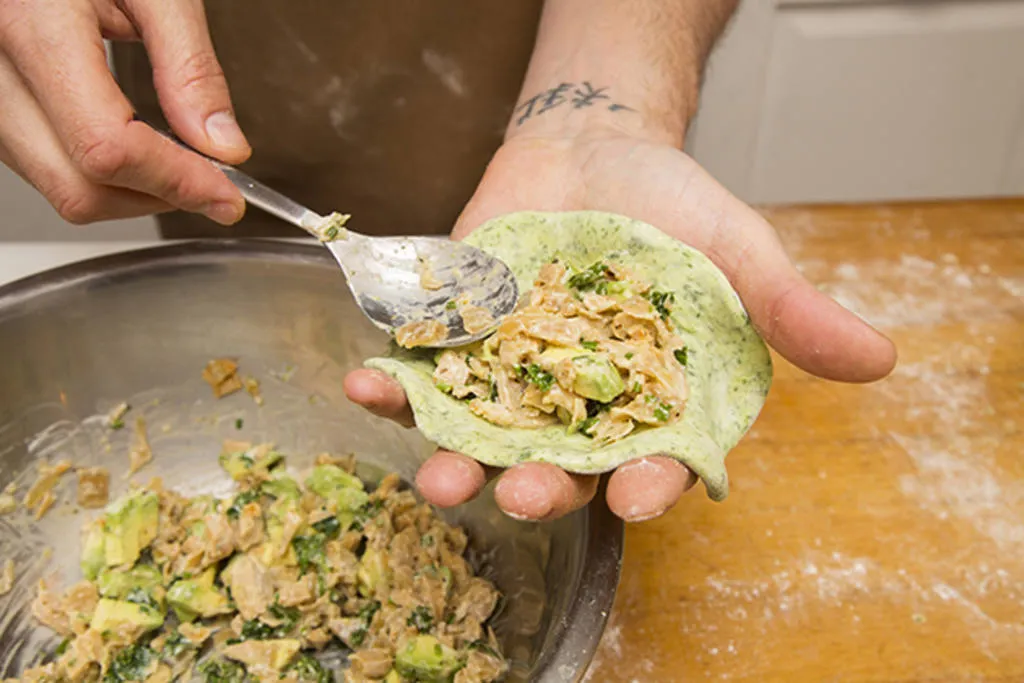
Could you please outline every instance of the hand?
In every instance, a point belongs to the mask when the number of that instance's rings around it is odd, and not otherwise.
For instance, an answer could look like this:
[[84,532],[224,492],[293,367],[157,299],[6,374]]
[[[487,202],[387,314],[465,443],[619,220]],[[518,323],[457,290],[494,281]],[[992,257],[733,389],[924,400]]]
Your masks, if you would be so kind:
[[[790,263],[772,227],[754,211],[727,192],[687,155],[670,146],[609,131],[577,138],[515,137],[500,148],[452,234],[458,240],[492,217],[519,210],[600,210],[623,214],[650,223],[706,254],[726,274],[743,301],[759,333],[781,355],[808,372],[834,381],[867,382],[886,376],[895,364],[895,348],[889,340],[814,288]],[[554,519],[588,503],[596,489],[596,477],[569,474],[549,464],[525,463],[503,472],[494,493],[500,507],[513,517],[540,520]],[[610,478],[606,500],[613,511],[627,521],[639,521],[662,515],[697,479],[678,461],[653,455],[621,466]],[[439,451],[422,466],[415,481],[424,498],[439,506],[459,505],[477,495],[489,474],[481,464],[459,454]],[[380,372],[358,369],[345,380],[347,396],[378,414],[410,424],[411,416],[400,385]]]
[[247,159],[251,150],[235,121],[224,76],[212,48],[201,0],[0,0],[0,155],[0,160],[38,189],[65,219],[75,224],[150,214],[178,208],[201,213],[225,225],[239,220],[245,204],[238,190],[206,160],[162,138],[144,123],[133,121],[133,110],[109,71],[102,39],[143,41],[149,53],[160,103],[173,130],[194,148],[232,164]]

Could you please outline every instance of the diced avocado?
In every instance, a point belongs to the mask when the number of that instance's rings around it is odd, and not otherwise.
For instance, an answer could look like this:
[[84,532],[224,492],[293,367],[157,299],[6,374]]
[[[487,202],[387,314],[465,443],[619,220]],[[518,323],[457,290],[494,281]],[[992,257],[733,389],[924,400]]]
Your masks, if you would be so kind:
[[99,632],[109,631],[126,624],[132,626],[139,627],[146,631],[158,628],[164,623],[164,615],[156,608],[146,605],[125,601],[106,598],[102,598],[98,602],[90,623],[90,628]]
[[97,583],[100,594],[104,597],[121,599],[134,590],[141,590],[151,594],[155,588],[162,586],[162,574],[157,568],[150,565],[139,565],[127,571],[121,571],[109,568],[103,569],[98,576]]
[[266,447],[257,447],[244,451],[227,451],[220,454],[219,461],[222,468],[236,481],[243,481],[255,476],[261,478],[269,475],[269,471],[284,460],[284,454],[271,450],[264,451]]
[[251,666],[265,667],[277,671],[281,671],[295,658],[301,647],[300,641],[292,639],[275,639],[277,640],[245,641],[228,645],[223,651],[223,655],[227,658]]
[[320,465],[315,468],[306,482],[307,487],[319,496],[335,502],[338,509],[354,511],[363,506],[369,499],[362,482],[359,478],[334,465]]
[[388,562],[387,551],[373,548],[367,548],[360,561],[356,576],[359,593],[364,597],[374,596],[380,587],[386,587],[390,580],[388,569]]
[[232,611],[227,595],[213,584],[217,568],[211,567],[198,576],[190,579],[182,579],[172,584],[167,593],[166,600],[181,621],[189,622],[199,617],[207,618],[222,614],[226,614]]
[[407,641],[402,649],[395,656],[395,670],[403,677],[423,683],[448,683],[465,663],[457,651],[443,644],[435,637],[428,635],[419,635]]
[[104,520],[104,538],[105,562],[107,566],[131,565],[138,559],[141,553],[156,537],[158,528],[159,508],[159,499],[156,493],[139,490],[113,503],[106,509]]
[[100,571],[106,566],[104,527],[103,519],[92,522],[84,531],[82,551],[80,566],[84,577],[89,580],[95,580]]
[[265,482],[261,485],[261,492],[278,499],[284,498],[297,499],[301,496],[301,490],[297,482],[292,478],[286,475],[279,475]]
[[569,357],[575,369],[575,380],[572,388],[574,392],[585,398],[591,399],[604,403],[608,403],[625,391],[625,384],[618,370],[609,359],[598,354],[575,349],[554,348],[541,353],[540,360],[544,365],[553,366]]

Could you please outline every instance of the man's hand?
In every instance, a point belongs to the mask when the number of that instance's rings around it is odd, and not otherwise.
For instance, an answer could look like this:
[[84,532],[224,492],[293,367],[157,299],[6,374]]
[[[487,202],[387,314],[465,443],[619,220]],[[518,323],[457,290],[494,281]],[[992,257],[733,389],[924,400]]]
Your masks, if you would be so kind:
[[[625,215],[648,222],[709,256],[725,274],[740,295],[757,329],[772,347],[791,362],[818,376],[839,381],[866,382],[886,376],[896,362],[893,343],[817,290],[791,265],[772,228],[757,213],[727,192],[684,153],[670,146],[606,130],[566,139],[537,136],[514,136],[499,150],[452,234],[459,239],[490,218],[518,210],[601,210]],[[549,464],[527,463],[502,472],[495,493],[498,505],[513,517],[542,520],[559,517],[589,502],[596,489],[596,477],[571,475]],[[659,516],[696,482],[696,477],[674,459],[653,456],[622,465],[610,478],[606,499],[614,513],[631,522]],[[441,451],[424,463],[415,482],[426,499],[440,506],[458,505],[476,496],[492,472],[465,456]],[[409,407],[398,383],[377,371],[357,370],[346,379],[347,396],[376,413],[410,425]]]
[[102,39],[143,40],[149,54],[161,105],[174,131],[194,148],[231,164],[245,161],[251,150],[236,123],[224,77],[209,38],[202,0],[0,0],[0,159],[39,190],[68,222],[79,223],[144,215],[178,208],[203,214],[225,225],[240,219],[245,203],[236,188],[204,159],[162,138],[144,123],[133,121],[133,110],[109,71]]

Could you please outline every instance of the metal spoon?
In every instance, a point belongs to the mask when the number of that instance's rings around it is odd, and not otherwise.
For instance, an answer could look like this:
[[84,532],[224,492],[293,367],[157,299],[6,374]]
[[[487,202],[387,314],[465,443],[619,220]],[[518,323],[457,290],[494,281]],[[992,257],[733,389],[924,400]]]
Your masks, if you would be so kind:
[[[343,270],[349,287],[363,313],[379,328],[393,336],[400,326],[419,321],[440,321],[448,331],[445,339],[427,344],[435,348],[447,348],[471,343],[487,336],[501,318],[513,312],[518,299],[518,288],[513,273],[502,261],[472,246],[443,237],[430,236],[408,237],[370,237],[340,227],[341,220],[335,224],[337,238],[324,241],[335,216],[323,217],[234,168],[196,152],[207,159],[227,176],[240,190],[247,202],[308,232],[322,241]],[[460,310],[466,304],[487,309],[496,324],[472,334],[465,329]],[[435,282],[428,290],[422,286],[424,267]],[[196,151],[170,134],[160,131],[168,138],[191,151]]]

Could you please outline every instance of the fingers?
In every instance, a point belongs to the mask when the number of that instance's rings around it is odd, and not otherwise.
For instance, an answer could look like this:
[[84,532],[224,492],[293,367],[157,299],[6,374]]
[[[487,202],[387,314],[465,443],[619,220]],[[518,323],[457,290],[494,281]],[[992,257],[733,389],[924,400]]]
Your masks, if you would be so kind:
[[683,494],[695,485],[698,480],[697,476],[676,460],[662,456],[651,456],[632,461],[620,466],[610,477],[606,493],[606,499],[610,509],[618,516],[628,522],[640,522],[660,516],[671,508]]
[[0,102],[4,103],[4,112],[0,119],[0,160],[38,189],[65,220],[77,224],[95,221],[133,217],[168,211],[174,207],[156,198],[129,190],[99,185],[89,181],[75,168],[41,109],[6,57],[0,52]]
[[745,206],[732,207],[725,215],[717,252],[724,263],[728,264],[728,273],[754,324],[767,342],[789,361],[811,373],[827,379],[850,382],[867,382],[879,379],[889,374],[896,363],[896,349],[891,341],[868,324],[819,291],[798,272],[789,260],[770,225],[754,211]]
[[397,381],[380,371],[369,369],[358,369],[345,376],[343,387],[347,397],[355,403],[362,406],[378,416],[390,419],[406,427],[413,427],[414,419],[403,389]]
[[463,504],[476,497],[485,485],[487,480],[485,468],[478,462],[466,456],[448,451],[439,450],[420,467],[416,477],[416,487],[424,498],[430,503],[439,507],[452,507]]
[[[0,29],[0,43],[40,106],[75,169],[89,183],[128,189],[157,198],[174,207],[202,213],[226,225],[240,219],[245,205],[238,190],[206,160],[171,143],[144,124],[132,120],[132,108],[118,88],[108,68],[97,19],[89,3],[67,3],[54,0],[38,0],[30,10],[20,6],[8,11],[16,15]],[[69,203],[78,204],[84,201],[79,197]],[[9,148],[15,146],[7,139],[3,141]]]
[[242,163],[251,153],[251,149],[235,119],[226,80],[210,39],[202,0],[185,0],[157,2],[142,0],[129,0],[125,5],[138,25],[153,67],[154,84],[167,120],[178,135],[198,150],[232,164]]
[[535,521],[547,521],[559,518],[587,504],[595,494],[599,478],[594,476],[571,474],[553,465],[542,463],[524,463],[510,468],[501,475],[494,492],[496,502],[504,512],[515,519]]

